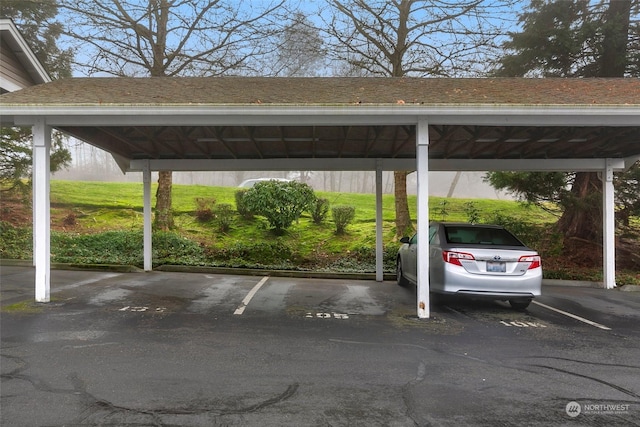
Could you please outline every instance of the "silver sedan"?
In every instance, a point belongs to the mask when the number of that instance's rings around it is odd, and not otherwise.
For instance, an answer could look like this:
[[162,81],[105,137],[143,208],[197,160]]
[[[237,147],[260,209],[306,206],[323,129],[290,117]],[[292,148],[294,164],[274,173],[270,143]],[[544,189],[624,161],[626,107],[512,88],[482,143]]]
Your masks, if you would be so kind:
[[[534,297],[541,295],[542,272],[541,259],[538,253],[525,245],[517,238],[501,226],[460,223],[431,223],[429,230],[429,273],[430,291],[436,293],[462,295],[500,300],[508,300],[513,308],[522,309],[527,308]],[[417,234],[412,237],[403,237],[397,257],[397,282],[401,287],[417,283]]]

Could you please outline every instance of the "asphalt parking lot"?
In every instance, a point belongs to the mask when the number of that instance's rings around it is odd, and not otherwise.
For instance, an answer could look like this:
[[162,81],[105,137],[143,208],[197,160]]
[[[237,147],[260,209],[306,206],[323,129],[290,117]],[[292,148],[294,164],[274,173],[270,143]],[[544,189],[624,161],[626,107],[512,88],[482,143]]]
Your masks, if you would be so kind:
[[167,272],[140,273],[52,270],[50,304],[33,303],[33,268],[2,265],[0,270],[1,336],[1,381],[0,424],[15,426],[455,426],[565,425],[586,426],[640,425],[640,293],[571,286],[544,286],[542,295],[526,311],[514,311],[507,303],[446,299],[433,304],[430,319],[416,319],[415,289],[403,289],[390,282],[337,279],[316,279]]

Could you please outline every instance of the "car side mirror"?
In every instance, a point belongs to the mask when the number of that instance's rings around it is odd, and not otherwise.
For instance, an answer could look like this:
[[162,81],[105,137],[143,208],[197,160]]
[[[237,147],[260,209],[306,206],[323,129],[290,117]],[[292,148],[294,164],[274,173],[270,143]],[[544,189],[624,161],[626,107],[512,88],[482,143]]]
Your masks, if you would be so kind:
[[400,239],[400,243],[408,243],[410,242],[410,238],[405,236]]

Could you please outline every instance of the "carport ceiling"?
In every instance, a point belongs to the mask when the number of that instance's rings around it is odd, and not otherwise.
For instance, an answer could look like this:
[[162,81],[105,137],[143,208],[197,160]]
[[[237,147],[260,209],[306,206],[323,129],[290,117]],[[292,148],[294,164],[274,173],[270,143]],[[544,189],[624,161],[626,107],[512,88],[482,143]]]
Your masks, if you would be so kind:
[[242,159],[357,158],[412,159],[416,157],[415,128],[416,117],[428,117],[431,159],[566,159],[629,158],[640,155],[640,79],[536,79],[302,78],[275,78],[213,77],[208,78],[79,78],[59,80],[3,95],[3,123],[29,123],[29,117],[45,116],[48,123],[62,131],[128,160],[157,159]]
[[[131,159],[247,159],[292,158],[416,158],[414,126],[301,126],[297,127],[217,126],[185,127],[181,126],[83,127],[61,127],[63,131],[118,155]],[[640,128],[608,127],[589,128],[585,127],[551,128],[490,126],[444,126],[431,125],[430,130],[430,159],[483,159],[618,158],[637,153],[640,136]]]

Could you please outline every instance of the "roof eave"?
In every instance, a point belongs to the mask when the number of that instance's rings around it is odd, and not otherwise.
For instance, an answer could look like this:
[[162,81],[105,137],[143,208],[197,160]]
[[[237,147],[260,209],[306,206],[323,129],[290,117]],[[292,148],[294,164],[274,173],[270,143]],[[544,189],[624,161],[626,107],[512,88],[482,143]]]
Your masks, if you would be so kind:
[[142,126],[165,125],[210,125],[214,124],[245,125],[249,121],[255,125],[277,125],[370,124],[414,124],[424,117],[430,124],[457,124],[527,126],[555,125],[562,126],[639,126],[640,105],[547,105],[495,104],[379,105],[358,105],[272,104],[249,105],[243,104],[175,105],[14,105],[3,105],[2,125],[32,125],[36,117],[44,117],[50,126],[79,125],[133,125]]
[[11,48],[25,69],[36,84],[48,83],[52,81],[50,76],[37,58],[35,54],[23,37],[19,30],[11,19],[0,19],[0,30],[3,34],[3,38]]

